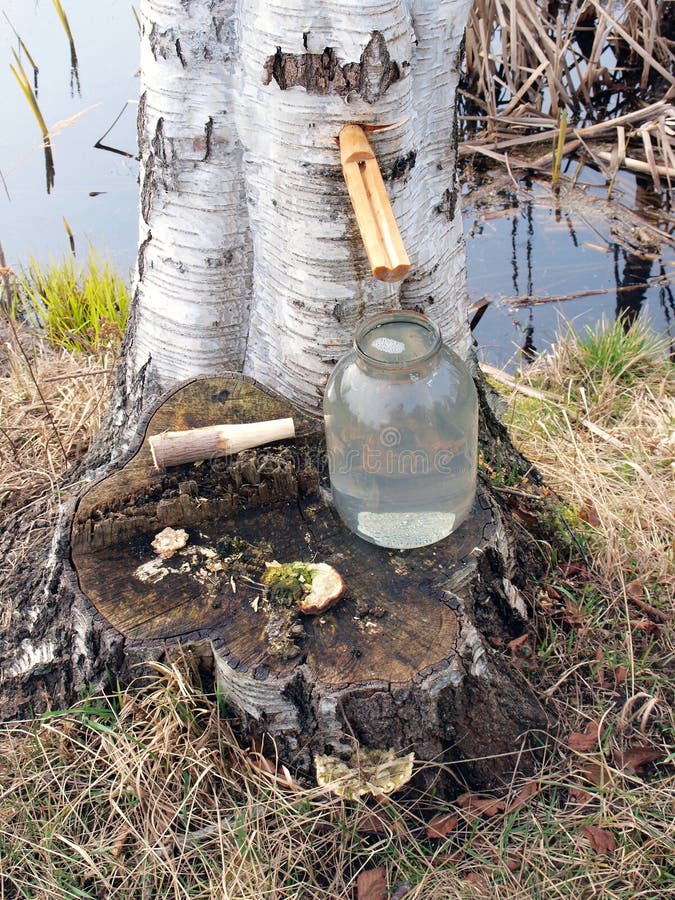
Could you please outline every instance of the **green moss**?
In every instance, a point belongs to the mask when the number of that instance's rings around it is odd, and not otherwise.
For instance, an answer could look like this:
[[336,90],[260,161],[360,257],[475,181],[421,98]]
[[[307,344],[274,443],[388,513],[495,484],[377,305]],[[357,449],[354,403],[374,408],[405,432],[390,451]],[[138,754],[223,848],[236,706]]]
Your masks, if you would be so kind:
[[263,574],[262,581],[270,590],[270,598],[284,605],[290,605],[299,599],[310,590],[313,576],[308,564],[300,562],[270,565]]

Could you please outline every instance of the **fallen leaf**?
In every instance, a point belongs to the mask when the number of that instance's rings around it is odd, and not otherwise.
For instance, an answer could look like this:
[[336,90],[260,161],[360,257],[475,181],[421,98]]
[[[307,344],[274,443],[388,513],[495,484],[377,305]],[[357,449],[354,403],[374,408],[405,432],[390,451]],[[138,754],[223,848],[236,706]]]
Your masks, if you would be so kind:
[[602,855],[609,854],[615,851],[617,846],[613,835],[609,832],[599,827],[591,825],[587,825],[582,828],[583,833],[587,836],[593,848],[598,855]]
[[573,628],[575,628],[584,624],[588,617],[587,613],[582,610],[581,606],[568,598],[566,598],[564,610],[562,614],[562,618],[563,622]]
[[630,775],[638,775],[642,774],[644,766],[652,762],[662,759],[664,755],[663,751],[656,750],[652,748],[641,746],[629,748],[629,749],[623,752],[617,750],[614,755],[615,762],[618,768]]
[[532,797],[538,793],[538,788],[537,783],[533,781],[528,781],[523,787],[512,801],[508,805],[507,810],[511,812],[521,807]]
[[636,629],[641,630],[650,635],[659,635],[661,632],[661,626],[646,617],[638,620],[630,620],[629,625]]
[[582,767],[581,772],[588,782],[596,786],[601,786],[606,777],[602,767],[600,765],[593,763],[588,763]]
[[393,819],[386,818],[374,811],[368,811],[358,819],[356,828],[359,833],[380,835],[392,832],[400,836],[403,836],[408,833],[406,827],[402,821],[398,819]]
[[644,588],[642,582],[639,580],[635,580],[626,585],[626,595],[631,599],[641,600],[644,596]]
[[601,521],[596,508],[592,502],[587,498],[578,514],[579,518],[596,528],[601,526]]
[[578,804],[583,805],[588,802],[591,798],[590,792],[580,787],[570,787],[568,793]]
[[477,896],[483,896],[487,897],[490,896],[491,886],[488,878],[482,872],[471,872],[463,879],[468,883],[474,885],[481,893]]
[[619,665],[614,670],[614,674],[615,682],[617,686],[625,683],[628,673],[628,668],[623,665]]
[[505,801],[494,798],[484,797],[467,792],[457,797],[457,802],[459,806],[468,811],[480,814],[486,817],[490,817],[495,815],[505,809]]
[[544,585],[544,589],[546,593],[550,599],[561,600],[561,595],[553,586],[549,585]]
[[457,826],[459,820],[457,816],[451,813],[446,813],[434,816],[427,825],[426,832],[428,837],[434,839],[442,839],[452,832]]
[[532,647],[528,632],[508,642],[507,646],[511,652],[511,659],[513,664],[519,671],[524,668],[528,668],[532,670],[537,670],[537,665],[536,656]]
[[513,513],[526,527],[531,528],[535,527],[539,522],[539,517],[534,513],[529,510],[519,501],[515,501],[511,503],[511,508]]
[[508,646],[513,652],[527,642],[528,638],[528,634],[524,632],[524,634],[508,642]]
[[590,578],[590,573],[587,567],[574,563],[563,563],[558,566],[559,571],[563,574],[564,577],[570,577],[576,575],[582,576],[586,578]]
[[362,871],[357,878],[357,900],[386,900],[388,892],[386,873],[384,866],[380,866],[375,868]]
[[572,732],[569,737],[568,742],[570,749],[581,752],[587,752],[596,749],[598,743],[599,727],[596,722],[590,721],[587,726],[584,733]]
[[508,870],[512,872],[515,872],[519,870],[523,862],[522,854],[514,851],[507,854],[505,861],[505,865]]

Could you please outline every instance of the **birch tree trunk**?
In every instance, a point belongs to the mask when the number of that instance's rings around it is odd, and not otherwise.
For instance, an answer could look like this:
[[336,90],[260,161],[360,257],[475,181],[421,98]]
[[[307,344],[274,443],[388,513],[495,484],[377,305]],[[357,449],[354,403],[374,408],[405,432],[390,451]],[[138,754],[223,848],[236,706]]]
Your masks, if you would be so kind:
[[[454,122],[457,58],[469,5],[467,0],[369,0],[347,3],[304,1],[288,4],[249,0],[145,0],[141,4],[142,81],[139,120],[141,163],[140,238],[133,314],[126,347],[126,388],[142,370],[145,398],[181,379],[226,368],[247,373],[311,410],[318,410],[329,371],[350,342],[355,325],[369,312],[397,306],[422,310],[439,323],[446,340],[464,357],[468,349],[464,248],[456,191]],[[373,280],[356,226],[340,167],[337,135],[346,123],[397,125],[371,138],[412,264],[411,275],[398,286]]]

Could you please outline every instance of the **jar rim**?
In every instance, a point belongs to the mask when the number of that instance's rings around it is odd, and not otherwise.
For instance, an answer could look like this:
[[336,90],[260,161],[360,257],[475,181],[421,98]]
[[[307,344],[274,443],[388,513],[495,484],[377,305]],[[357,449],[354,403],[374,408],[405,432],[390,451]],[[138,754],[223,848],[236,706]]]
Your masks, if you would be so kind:
[[[443,343],[442,337],[439,326],[425,315],[416,311],[396,309],[383,311],[375,314],[362,322],[356,330],[353,340],[353,347],[357,358],[368,365],[388,370],[403,370],[427,361],[437,354]],[[361,344],[368,333],[384,324],[399,323],[397,322],[414,324],[424,328],[433,336],[433,343],[425,352],[405,360],[385,360],[371,356],[363,350]]]

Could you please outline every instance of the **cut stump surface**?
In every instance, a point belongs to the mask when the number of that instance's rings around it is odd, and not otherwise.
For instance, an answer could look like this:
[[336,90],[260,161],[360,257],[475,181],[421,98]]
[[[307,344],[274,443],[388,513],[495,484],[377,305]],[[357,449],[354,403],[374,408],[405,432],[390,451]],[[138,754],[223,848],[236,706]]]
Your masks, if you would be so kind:
[[[87,489],[76,505],[71,532],[70,557],[78,588],[104,623],[122,636],[126,652],[136,659],[152,658],[174,645],[206,645],[213,656],[215,673],[224,692],[249,724],[272,734],[282,759],[309,770],[314,752],[348,755],[357,744],[415,752],[421,759],[454,759],[520,751],[520,734],[544,724],[541,709],[520,679],[486,645],[472,618],[475,604],[506,579],[500,557],[504,536],[500,515],[482,487],[470,517],[452,536],[429,547],[404,551],[386,550],[362,541],[342,525],[329,500],[322,423],[303,414],[280,396],[236,374],[190,380],[162,400],[149,417],[138,449],[122,468]],[[295,418],[297,440],[248,450],[230,457],[158,471],[152,461],[148,437],[162,431],[288,417]],[[343,577],[346,592],[336,605],[319,616],[304,616],[292,606],[278,606],[262,582],[266,562],[328,562]],[[165,527],[187,531],[187,544],[165,560],[150,545]],[[480,761],[467,764],[469,777],[485,785],[510,768]],[[477,724],[477,702],[493,725]]]

